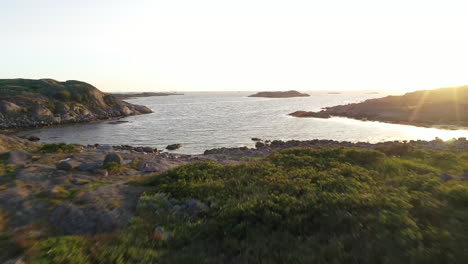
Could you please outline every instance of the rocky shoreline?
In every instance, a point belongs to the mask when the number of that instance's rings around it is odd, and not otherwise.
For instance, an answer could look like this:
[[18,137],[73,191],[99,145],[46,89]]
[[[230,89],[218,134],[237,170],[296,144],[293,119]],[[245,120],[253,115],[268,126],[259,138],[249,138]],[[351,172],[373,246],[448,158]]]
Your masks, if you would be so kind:
[[46,126],[69,124],[83,123],[114,119],[120,118],[133,115],[152,113],[152,110],[144,106],[131,104],[120,100],[111,95],[104,93],[87,83],[76,81],[59,82],[51,79],[32,80],[24,79],[5,79],[0,81],[0,130],[41,127]]
[[318,112],[302,111],[298,111],[288,114],[295,117],[305,118],[309,117],[318,118],[344,117],[366,121],[375,121],[429,127],[429,126],[447,129],[468,129],[468,108],[465,102],[468,98],[468,86],[461,87],[455,87],[418,91],[399,96],[388,96],[383,98],[371,99],[358,103],[328,107]]

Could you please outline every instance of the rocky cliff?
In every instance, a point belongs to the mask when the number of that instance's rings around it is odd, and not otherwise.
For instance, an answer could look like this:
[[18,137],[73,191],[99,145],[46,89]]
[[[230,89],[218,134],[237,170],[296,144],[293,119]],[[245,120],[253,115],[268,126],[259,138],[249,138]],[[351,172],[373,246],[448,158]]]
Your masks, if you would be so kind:
[[10,129],[64,124],[88,122],[148,113],[152,112],[148,107],[131,104],[120,100],[111,95],[104,93],[88,83],[77,81],[72,81],[60,82],[55,80],[49,79],[32,80],[28,79],[0,79],[0,129]]

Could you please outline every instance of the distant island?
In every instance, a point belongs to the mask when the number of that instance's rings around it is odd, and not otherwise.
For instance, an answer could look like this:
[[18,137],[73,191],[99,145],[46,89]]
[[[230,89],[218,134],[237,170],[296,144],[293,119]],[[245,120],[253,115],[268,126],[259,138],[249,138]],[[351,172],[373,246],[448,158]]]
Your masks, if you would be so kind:
[[265,92],[261,92],[251,95],[248,96],[251,97],[257,97],[276,98],[282,98],[301,97],[306,97],[310,96],[309,94],[301,93],[297,91],[293,90],[289,90],[291,91],[287,91]]
[[121,100],[135,98],[139,97],[143,97],[162,96],[181,95],[183,95],[184,94],[178,93],[173,93],[155,92],[142,92],[140,93],[111,93],[109,94]]
[[358,103],[328,107],[319,112],[298,111],[290,114],[291,116],[302,117],[331,118],[332,116],[345,117],[356,119],[415,125],[422,126],[447,126],[468,127],[468,86],[443,88],[432,90],[425,90],[408,93],[401,96],[388,96],[383,98],[371,99]]
[[120,100],[114,96],[104,93],[93,86],[87,83],[79,81],[71,81],[61,82],[50,79],[30,80],[32,79],[0,79],[0,129],[6,129],[25,128],[64,124],[79,123],[118,118],[133,115],[152,113],[152,110],[144,106],[131,104]]

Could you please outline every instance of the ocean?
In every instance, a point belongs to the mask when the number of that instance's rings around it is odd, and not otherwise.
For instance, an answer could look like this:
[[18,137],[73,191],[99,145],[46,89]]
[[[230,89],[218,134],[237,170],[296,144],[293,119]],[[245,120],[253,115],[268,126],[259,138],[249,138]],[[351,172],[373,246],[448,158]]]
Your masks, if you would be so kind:
[[370,93],[363,91],[343,91],[335,94],[328,91],[303,91],[310,94],[310,97],[276,99],[247,97],[254,92],[188,92],[183,95],[156,97],[144,97],[126,100],[131,103],[145,105],[152,109],[155,113],[124,118],[125,123],[113,124],[108,121],[90,124],[84,124],[50,127],[20,131],[17,135],[24,136],[34,135],[41,138],[41,142],[49,143],[56,142],[76,143],[85,145],[90,144],[149,146],[163,149],[169,144],[180,143],[183,147],[173,152],[188,154],[200,154],[207,149],[225,147],[255,146],[251,138],[288,140],[293,139],[299,140],[326,139],[355,142],[360,141],[375,143],[375,142],[395,140],[431,140],[437,137],[445,140],[468,136],[468,130],[447,130],[377,122],[355,120],[343,118],[320,119],[312,118],[294,118],[287,114],[300,110],[317,111],[324,107],[359,102],[392,94],[391,92]]

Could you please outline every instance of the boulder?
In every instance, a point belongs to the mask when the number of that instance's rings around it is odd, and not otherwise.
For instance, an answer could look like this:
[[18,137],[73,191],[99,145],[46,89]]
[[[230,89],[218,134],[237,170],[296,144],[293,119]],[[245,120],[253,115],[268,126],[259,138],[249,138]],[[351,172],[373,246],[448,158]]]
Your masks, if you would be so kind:
[[59,163],[57,163],[56,168],[59,170],[68,171],[78,167],[82,164],[77,161],[69,159],[68,159],[66,160],[59,161]]
[[107,154],[104,160],[103,164],[105,165],[112,162],[115,162],[121,165],[124,163],[123,158],[118,154],[114,152],[112,153]]
[[256,142],[255,147],[258,149],[266,146],[265,145],[263,142],[262,142]]
[[143,148],[142,150],[147,153],[153,153],[157,152],[157,149],[154,149],[150,147],[143,147]]
[[175,150],[180,148],[183,146],[180,144],[171,144],[167,146],[166,149],[169,150]]

